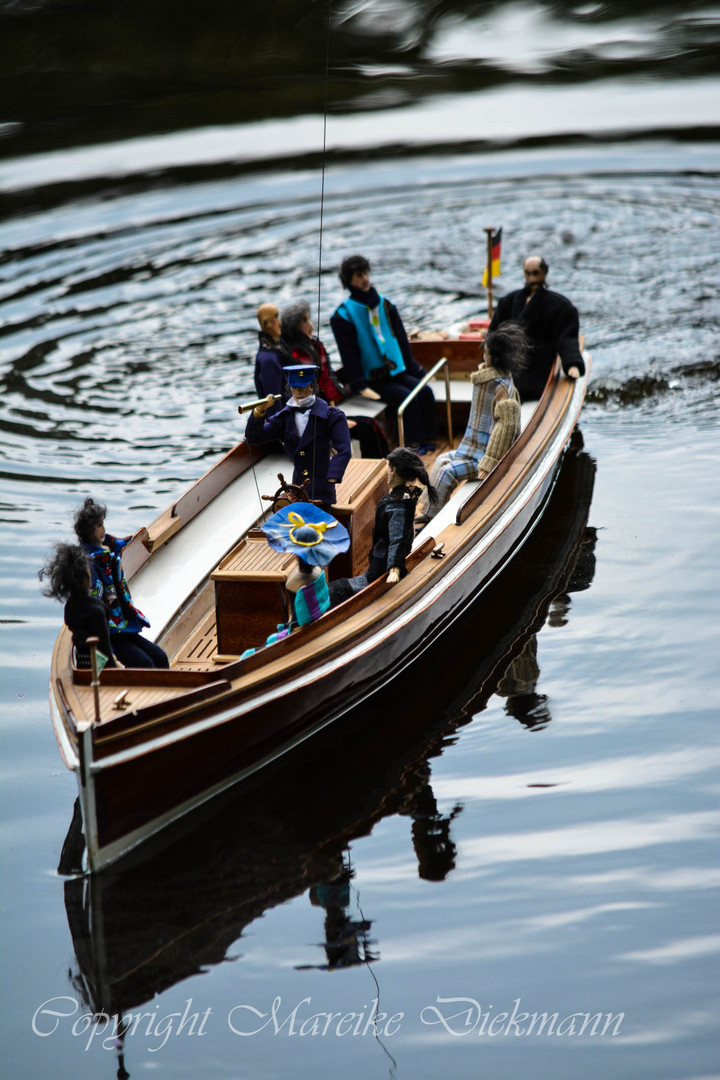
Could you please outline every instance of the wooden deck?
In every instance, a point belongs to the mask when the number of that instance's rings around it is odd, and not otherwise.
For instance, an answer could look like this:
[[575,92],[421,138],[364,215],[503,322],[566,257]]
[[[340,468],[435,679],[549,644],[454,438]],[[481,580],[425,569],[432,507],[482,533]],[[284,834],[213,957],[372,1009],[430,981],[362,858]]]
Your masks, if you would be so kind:
[[223,662],[212,659],[217,653],[217,626],[215,609],[212,608],[171,663],[171,669],[176,670],[204,671],[215,670]]

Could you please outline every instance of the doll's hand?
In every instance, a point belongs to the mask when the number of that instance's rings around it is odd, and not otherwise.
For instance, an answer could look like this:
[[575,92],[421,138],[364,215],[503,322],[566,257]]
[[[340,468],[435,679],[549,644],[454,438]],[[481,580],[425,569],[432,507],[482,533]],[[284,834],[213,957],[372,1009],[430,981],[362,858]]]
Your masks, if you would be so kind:
[[390,584],[394,584],[400,581],[400,571],[398,567],[394,567],[389,570],[387,577],[387,582]]
[[256,406],[253,412],[254,416],[259,419],[263,417],[271,406],[275,403],[275,399],[274,395],[271,394],[267,395],[266,400],[263,404]]
[[360,391],[360,395],[364,397],[369,400],[380,400],[380,395],[370,387],[365,387]]
[[577,366],[573,365],[568,369],[567,374],[569,378],[575,379],[579,378],[580,373]]

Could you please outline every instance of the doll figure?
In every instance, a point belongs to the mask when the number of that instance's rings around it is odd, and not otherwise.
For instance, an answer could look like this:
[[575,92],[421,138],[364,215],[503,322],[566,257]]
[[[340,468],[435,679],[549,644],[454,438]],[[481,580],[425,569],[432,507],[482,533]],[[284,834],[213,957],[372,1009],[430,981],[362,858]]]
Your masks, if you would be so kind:
[[368,568],[365,573],[353,578],[344,578],[329,584],[331,605],[341,603],[387,572],[387,581],[392,584],[397,583],[406,573],[405,561],[411,550],[414,538],[414,526],[415,510],[421,489],[412,482],[418,480],[426,487],[429,500],[433,503],[437,495],[421,459],[416,453],[404,447],[398,447],[387,456],[389,492],[378,502],[372,536],[372,545]]
[[142,631],[150,625],[143,613],[134,605],[122,566],[122,552],[133,537],[117,538],[105,532],[106,507],[89,497],[77,511],[74,519],[75,531],[83,551],[88,559],[92,576],[91,593],[106,604],[112,648],[115,655],[125,667],[169,668],[168,657],[160,647],[142,635]]
[[87,668],[91,666],[90,649],[87,643],[89,637],[98,638],[98,655],[102,657],[103,666],[116,667],[108,625],[108,608],[103,602],[90,594],[92,579],[90,565],[87,557],[79,545],[60,543],[56,545],[54,555],[39,572],[40,580],[48,579],[48,585],[43,591],[44,595],[65,601],[64,612],[64,622],[72,634],[74,667]]
[[253,410],[248,419],[246,430],[246,441],[251,444],[280,441],[294,464],[293,483],[301,486],[308,480],[307,491],[311,500],[327,509],[335,502],[335,487],[342,479],[351,455],[351,444],[347,420],[343,412],[317,396],[317,368],[312,365],[293,365],[285,368],[292,397],[281,410],[265,421],[264,416],[273,402],[272,395],[268,396],[267,401]]
[[439,456],[432,470],[431,480],[437,489],[437,502],[434,507],[428,504],[418,518],[419,523],[426,524],[449,499],[460,482],[465,479],[485,479],[520,433],[520,400],[512,378],[523,366],[527,352],[527,339],[522,329],[515,324],[508,323],[487,335],[484,342],[484,361],[472,375],[473,393],[469,420],[464,436],[457,448]]

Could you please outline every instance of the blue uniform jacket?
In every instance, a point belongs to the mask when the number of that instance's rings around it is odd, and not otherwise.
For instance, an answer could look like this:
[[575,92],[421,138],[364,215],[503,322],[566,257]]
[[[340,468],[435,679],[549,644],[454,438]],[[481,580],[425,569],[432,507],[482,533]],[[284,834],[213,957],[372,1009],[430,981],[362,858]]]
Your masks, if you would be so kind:
[[[268,419],[256,418],[252,412],[248,419],[245,436],[248,443],[257,444],[280,440],[294,464],[293,483],[300,485],[309,478],[311,482],[308,491],[311,499],[317,499],[328,505],[335,503],[335,484],[341,481],[351,456],[351,445],[348,425],[344,412],[317,398],[310,411],[310,416],[302,437],[298,438],[295,421],[297,409],[287,406]],[[331,448],[336,451],[335,457],[330,457]]]

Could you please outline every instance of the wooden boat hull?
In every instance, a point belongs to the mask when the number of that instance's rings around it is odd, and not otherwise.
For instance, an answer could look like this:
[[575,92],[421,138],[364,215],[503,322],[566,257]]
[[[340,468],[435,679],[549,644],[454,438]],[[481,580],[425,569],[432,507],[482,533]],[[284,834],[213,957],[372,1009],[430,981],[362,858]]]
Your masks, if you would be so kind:
[[[468,486],[449,523],[434,522],[413,553],[412,572],[393,588],[382,579],[311,626],[247,660],[231,662],[210,671],[155,673],[104,671],[103,687],[125,687],[131,696],[153,686],[158,700],[94,722],[77,723],[69,683],[73,677],[61,642],[56,646],[51,704],[57,736],[66,762],[78,772],[90,867],[96,869],[110,863],[189,810],[265,766],[358,706],[430,649],[511,558],[541,515],[583,400],[584,380],[574,383],[556,374],[527,430],[478,492]],[[444,558],[432,557],[441,544]]]

